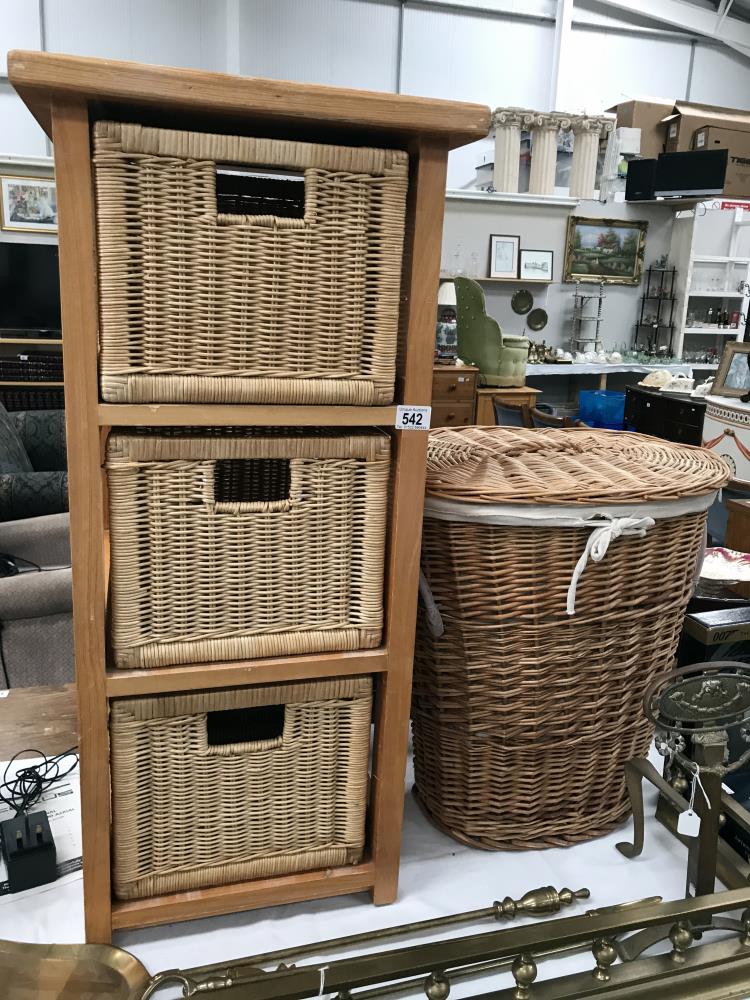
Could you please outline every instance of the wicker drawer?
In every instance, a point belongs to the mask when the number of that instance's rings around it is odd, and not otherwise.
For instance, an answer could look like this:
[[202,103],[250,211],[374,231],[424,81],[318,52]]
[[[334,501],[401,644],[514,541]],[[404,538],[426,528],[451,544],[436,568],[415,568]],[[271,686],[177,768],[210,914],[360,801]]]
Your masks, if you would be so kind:
[[224,433],[111,435],[107,445],[111,556],[111,645],[115,667],[137,668],[378,646],[382,629],[382,591],[390,439],[382,432],[248,428]]
[[113,701],[110,716],[112,801],[113,881],[116,897],[129,899],[359,862],[363,853],[373,681],[367,676]]
[[474,422],[474,403],[473,402],[440,403],[432,405],[431,427],[456,426],[468,426]]
[[433,382],[432,395],[433,403],[452,402],[456,400],[467,401],[474,401],[476,373],[462,373],[452,370],[448,371],[434,371],[433,376]]
[[212,402],[370,405],[390,403],[393,396],[408,163],[407,152],[168,130],[101,120],[94,127],[94,177],[97,209],[100,303],[100,378],[103,399],[115,402]]

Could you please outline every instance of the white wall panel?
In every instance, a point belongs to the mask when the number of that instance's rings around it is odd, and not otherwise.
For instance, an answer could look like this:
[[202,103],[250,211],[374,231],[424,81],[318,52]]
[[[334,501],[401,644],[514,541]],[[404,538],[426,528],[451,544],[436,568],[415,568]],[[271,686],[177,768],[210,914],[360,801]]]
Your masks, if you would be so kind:
[[570,37],[574,55],[571,60],[572,73],[568,88],[571,107],[564,110],[598,112],[624,100],[641,96],[662,97],[666,99],[685,99],[691,49],[689,41],[677,41],[574,27]]
[[240,0],[240,64],[242,74],[330,85],[387,91],[396,89],[399,9],[395,0],[272,0]]
[[[555,28],[549,23],[506,19],[501,17],[410,6],[404,10],[402,92],[421,96],[486,103],[492,107],[514,105],[544,109],[547,105]],[[448,172],[448,188],[460,188],[474,177],[475,167],[486,158],[488,143],[476,143],[450,153]]]
[[225,69],[226,34],[225,0],[44,0],[44,13],[46,49],[50,51],[211,70]]
[[750,109],[750,61],[732,50],[698,43],[696,47],[690,98],[694,102],[716,104],[721,106],[746,109]]
[[0,83],[0,154],[23,157],[47,156],[48,152],[45,134],[7,80]]
[[38,3],[31,0],[0,0],[0,76],[5,76],[7,72],[7,51],[13,49],[23,49],[36,50],[40,48],[40,13]]

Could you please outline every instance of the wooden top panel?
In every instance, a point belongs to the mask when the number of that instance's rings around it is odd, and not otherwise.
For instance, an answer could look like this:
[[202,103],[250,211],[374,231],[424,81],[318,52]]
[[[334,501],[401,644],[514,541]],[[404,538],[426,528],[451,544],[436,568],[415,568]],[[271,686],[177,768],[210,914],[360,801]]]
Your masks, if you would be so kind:
[[490,126],[490,108],[482,105],[230,75],[219,73],[39,52],[13,51],[8,54],[8,77],[47,135],[51,136],[51,103],[84,102],[108,114],[137,119],[150,109],[190,115],[262,120],[301,127],[319,128],[364,135],[371,133],[409,140],[423,134],[444,139],[451,149],[487,136]]

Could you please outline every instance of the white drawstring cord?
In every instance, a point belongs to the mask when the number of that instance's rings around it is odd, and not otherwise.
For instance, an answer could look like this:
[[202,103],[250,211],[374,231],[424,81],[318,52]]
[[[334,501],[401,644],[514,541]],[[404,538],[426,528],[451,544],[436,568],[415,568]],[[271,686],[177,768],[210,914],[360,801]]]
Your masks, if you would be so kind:
[[575,605],[576,593],[579,580],[590,558],[595,562],[600,562],[605,556],[611,541],[622,536],[631,536],[644,537],[647,530],[654,526],[655,522],[652,517],[624,517],[620,518],[612,518],[606,523],[594,528],[590,534],[583,552],[578,560],[571,579],[567,594],[567,615],[575,615]]

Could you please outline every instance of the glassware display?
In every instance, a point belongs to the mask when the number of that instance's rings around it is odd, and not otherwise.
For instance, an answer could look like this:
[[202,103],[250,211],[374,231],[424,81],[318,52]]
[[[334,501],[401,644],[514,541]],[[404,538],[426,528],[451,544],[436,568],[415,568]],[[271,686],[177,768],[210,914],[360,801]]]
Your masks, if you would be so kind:
[[457,243],[454,249],[452,260],[452,275],[459,276],[465,275],[465,257],[463,247],[461,243]]

